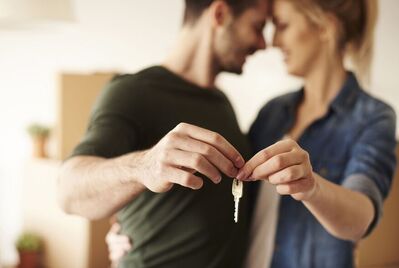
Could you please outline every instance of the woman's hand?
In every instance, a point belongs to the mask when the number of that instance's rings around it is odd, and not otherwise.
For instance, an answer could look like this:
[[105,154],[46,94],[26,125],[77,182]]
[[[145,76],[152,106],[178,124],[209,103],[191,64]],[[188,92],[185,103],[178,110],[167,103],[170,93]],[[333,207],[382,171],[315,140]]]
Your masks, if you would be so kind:
[[128,236],[120,234],[121,227],[118,222],[116,222],[112,224],[112,225],[106,236],[106,242],[108,247],[109,257],[109,258],[112,263],[112,267],[117,267],[117,265],[121,258],[126,255],[128,251],[132,250],[132,244]]
[[274,144],[266,148],[259,152],[247,162],[243,168],[241,168],[237,176],[237,179],[242,180],[267,180],[272,184],[276,186],[276,191],[282,195],[290,195],[297,200],[305,201],[310,199],[313,196],[317,189],[317,183],[316,176],[314,176],[308,153],[304,150],[293,140],[285,139]]

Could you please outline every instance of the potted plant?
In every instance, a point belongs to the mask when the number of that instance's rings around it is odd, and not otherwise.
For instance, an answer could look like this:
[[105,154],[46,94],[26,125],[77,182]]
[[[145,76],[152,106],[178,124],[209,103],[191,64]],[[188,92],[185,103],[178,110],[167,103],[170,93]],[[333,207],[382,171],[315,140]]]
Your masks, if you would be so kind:
[[37,235],[33,233],[25,232],[20,235],[16,242],[16,247],[18,251],[20,260],[18,268],[39,268],[43,267],[42,264],[42,260],[43,242],[41,238]]
[[27,129],[27,130],[32,139],[33,143],[33,156],[36,157],[41,158],[45,158],[46,156],[46,152],[45,148],[48,136],[49,136],[50,132],[50,128],[47,126],[41,124],[36,123],[30,124]]

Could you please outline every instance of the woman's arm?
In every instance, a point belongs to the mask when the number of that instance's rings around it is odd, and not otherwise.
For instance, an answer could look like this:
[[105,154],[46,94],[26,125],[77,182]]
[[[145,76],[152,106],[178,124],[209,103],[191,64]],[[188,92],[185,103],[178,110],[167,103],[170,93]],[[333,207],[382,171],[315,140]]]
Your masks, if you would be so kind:
[[356,241],[360,239],[366,232],[375,214],[372,202],[365,194],[347,189],[342,186],[332,183],[313,172],[308,153],[301,148],[294,140],[283,140],[259,152],[250,160],[246,164],[240,171],[237,178],[243,180],[267,180],[272,184],[276,186],[276,191],[282,195],[290,195],[297,200],[302,201],[305,205],[329,233],[341,239]]
[[362,193],[350,190],[329,181],[314,172],[313,175],[315,181],[313,194],[308,199],[302,200],[304,204],[330,234],[341,239],[356,241],[360,240],[366,233],[374,217],[375,213],[372,202],[367,196]]
[[128,236],[119,233],[121,229],[121,227],[119,223],[118,222],[114,222],[111,227],[106,236],[105,242],[107,243],[109,258],[111,262],[111,267],[113,268],[118,266],[118,264],[122,258],[123,257],[132,249],[132,243]]

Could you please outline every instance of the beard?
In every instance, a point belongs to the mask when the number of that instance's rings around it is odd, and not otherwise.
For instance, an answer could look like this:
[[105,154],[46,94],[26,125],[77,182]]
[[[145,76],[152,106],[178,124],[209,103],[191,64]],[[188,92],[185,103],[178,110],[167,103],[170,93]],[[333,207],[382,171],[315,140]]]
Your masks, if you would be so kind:
[[244,49],[231,49],[230,52],[225,53],[220,59],[220,63],[221,69],[222,71],[240,75],[241,74],[243,73],[243,68],[247,59],[245,58],[253,54],[257,51],[257,49],[253,47],[250,48]]
[[227,66],[222,68],[222,71],[225,72],[231,73],[234,74],[241,75],[243,72],[243,66],[234,66],[230,64],[230,65]]
[[219,45],[216,51],[219,68],[222,72],[226,72],[236,74],[243,74],[243,67],[246,61],[246,57],[255,53],[258,49],[253,45],[247,44],[245,39],[241,36],[239,36],[238,31],[235,27],[234,23],[228,25],[223,38],[219,39]]

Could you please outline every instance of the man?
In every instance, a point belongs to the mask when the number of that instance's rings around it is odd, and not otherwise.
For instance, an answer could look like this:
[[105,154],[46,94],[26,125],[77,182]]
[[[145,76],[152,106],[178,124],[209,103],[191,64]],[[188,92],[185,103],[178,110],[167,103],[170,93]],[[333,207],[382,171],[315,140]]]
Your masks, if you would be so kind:
[[97,102],[85,137],[62,167],[58,186],[61,205],[66,212],[80,215],[90,219],[104,218],[118,212],[118,220],[121,224],[123,233],[134,238],[134,249],[120,263],[121,267],[240,267],[244,256],[248,226],[245,213],[247,204],[246,194],[240,202],[241,213],[237,225],[233,221],[233,200],[231,194],[231,179],[243,165],[250,152],[247,141],[241,133],[232,108],[224,94],[215,88],[215,77],[224,71],[240,74],[246,57],[266,47],[263,32],[267,14],[267,0],[187,0],[183,26],[174,49],[161,66],[154,66],[133,75],[120,76],[111,81]]

